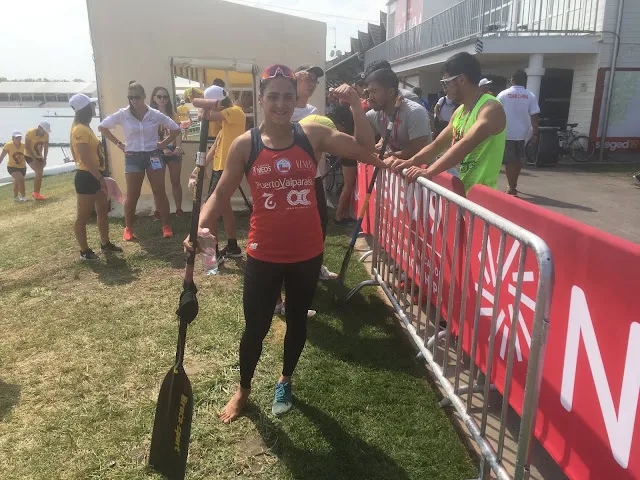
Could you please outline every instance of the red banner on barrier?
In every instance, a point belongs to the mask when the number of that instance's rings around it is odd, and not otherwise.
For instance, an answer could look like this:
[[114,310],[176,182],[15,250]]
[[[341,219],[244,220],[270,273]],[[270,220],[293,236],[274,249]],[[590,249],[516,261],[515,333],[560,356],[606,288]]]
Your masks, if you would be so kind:
[[[491,380],[500,392],[504,392],[506,377],[509,342],[509,337],[512,329],[516,328],[515,351],[510,398],[510,402],[515,410],[520,414],[522,410],[526,378],[539,277],[537,261],[533,251],[526,249],[522,273],[522,292],[517,296],[518,273],[524,247],[514,238],[505,235],[503,259],[499,261],[501,232],[497,229],[488,225],[486,246],[483,251],[484,222],[475,221],[472,237],[470,278],[466,298],[463,349],[470,353],[477,311],[478,338],[487,340],[478,342],[476,354],[476,363],[482,371],[486,372],[488,356],[491,322],[495,308],[496,312],[495,339]],[[459,315],[454,315],[452,328],[455,333],[459,331]],[[516,309],[516,298],[520,299],[515,325],[511,323]]]
[[[555,266],[555,283],[535,434],[544,447],[571,479],[640,479],[640,420],[637,415],[640,390],[640,282],[640,247],[555,213],[482,186],[473,186],[467,198],[541,237],[551,249]],[[490,227],[485,252],[485,264],[481,269],[483,231],[479,221],[472,236],[470,282],[466,293],[464,349],[469,352],[479,284],[483,284],[479,315],[479,343],[476,362],[485,371],[493,308],[497,305],[497,321],[492,382],[503,392],[509,333],[517,328],[513,381],[509,402],[517,412],[521,412],[538,282],[538,270],[534,252],[528,250],[524,267],[520,313],[512,326],[516,282],[522,246],[512,239],[505,243],[502,284],[498,290],[500,232]],[[455,205],[450,205],[448,235],[443,248],[444,209],[420,190],[393,184],[395,176],[387,172],[379,182],[383,189],[380,232],[393,259],[402,262],[411,279],[421,278],[424,299],[427,295],[431,244],[435,243],[434,269],[450,268],[455,237]],[[450,316],[447,311],[450,271],[442,291],[442,314],[453,321],[453,330],[457,330],[461,297],[467,222],[463,222],[459,242],[454,308]],[[435,181],[458,193],[464,191],[458,179],[440,175]],[[361,199],[373,169],[360,166],[359,189]],[[400,246],[395,240],[399,229],[404,229],[408,243]],[[435,305],[439,286],[433,283],[431,302]],[[371,201],[369,229],[373,229],[374,207]],[[412,271],[424,260],[425,273]]]
[[[640,250],[638,246],[560,215],[482,186],[474,186],[469,193],[468,198],[541,237],[551,249],[555,266],[555,283],[536,428],[536,434],[544,447],[571,479],[606,479],[627,480],[640,478],[640,420],[637,415],[640,390]],[[514,407],[518,404],[515,390],[511,400]]]

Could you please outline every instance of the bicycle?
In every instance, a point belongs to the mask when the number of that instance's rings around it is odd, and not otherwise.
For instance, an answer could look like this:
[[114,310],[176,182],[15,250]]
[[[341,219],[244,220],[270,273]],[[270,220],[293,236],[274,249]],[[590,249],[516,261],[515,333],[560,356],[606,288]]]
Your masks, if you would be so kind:
[[[582,163],[589,161],[594,156],[596,148],[594,142],[588,137],[580,134],[574,130],[578,123],[567,124],[566,129],[557,131],[558,145],[558,150],[550,153],[555,153],[556,157],[569,155],[575,162]],[[526,162],[531,165],[539,165],[539,147],[540,143],[539,139],[536,143],[528,142],[525,148]]]

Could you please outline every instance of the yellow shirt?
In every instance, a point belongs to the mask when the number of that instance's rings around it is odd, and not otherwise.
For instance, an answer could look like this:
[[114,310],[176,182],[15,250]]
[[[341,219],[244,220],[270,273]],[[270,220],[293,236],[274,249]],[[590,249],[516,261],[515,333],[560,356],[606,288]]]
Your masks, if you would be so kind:
[[3,146],[3,152],[6,152],[8,156],[8,160],[7,167],[22,168],[26,167],[24,156],[25,149],[24,147],[24,143],[21,142],[19,147],[16,147],[12,139]]
[[190,108],[185,105],[179,105],[177,108],[178,117],[179,121],[178,123],[189,120],[190,119],[189,114],[189,109]]
[[[75,162],[79,170],[90,171],[84,162],[90,162],[102,172],[105,170],[105,159],[103,146],[94,133],[91,128],[83,124],[73,124],[71,132],[71,137],[70,141],[71,147],[71,152]],[[87,144],[89,148],[89,158],[81,158],[76,149],[78,144]]]
[[38,136],[36,133],[39,128],[33,128],[28,130],[25,135],[25,146],[28,141],[30,144],[31,148],[26,150],[25,153],[26,156],[36,159],[43,159],[44,145],[49,143],[49,134],[45,132],[43,136]]
[[220,112],[224,117],[222,123],[221,131],[217,137],[213,162],[213,170],[223,170],[225,165],[229,149],[234,140],[245,132],[245,124],[246,116],[241,107],[235,105],[225,109]]
[[299,121],[300,124],[315,123],[321,124],[334,130],[338,130],[334,123],[330,118],[321,115],[313,114],[304,118]]
[[217,137],[220,132],[222,128],[222,126],[221,122],[209,121],[208,137]]

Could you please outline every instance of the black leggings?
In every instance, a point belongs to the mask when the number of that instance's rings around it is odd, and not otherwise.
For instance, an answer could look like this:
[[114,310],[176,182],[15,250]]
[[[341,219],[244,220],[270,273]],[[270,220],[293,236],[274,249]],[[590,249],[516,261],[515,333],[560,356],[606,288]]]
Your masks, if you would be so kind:
[[248,255],[245,271],[243,302],[245,321],[245,328],[240,345],[240,384],[242,388],[250,388],[255,369],[261,354],[263,341],[270,328],[274,310],[283,282],[287,299],[286,308],[286,321],[287,327],[284,342],[284,355],[282,375],[287,377],[292,375],[305,344],[307,331],[307,311],[311,305],[315,293],[323,257],[322,254],[309,260],[290,264],[265,262],[255,259]]
[[328,213],[325,190],[324,189],[324,185],[321,177],[316,177],[315,181],[315,185],[317,204],[319,214],[320,218],[323,235],[323,239],[326,239],[326,235],[328,222]]

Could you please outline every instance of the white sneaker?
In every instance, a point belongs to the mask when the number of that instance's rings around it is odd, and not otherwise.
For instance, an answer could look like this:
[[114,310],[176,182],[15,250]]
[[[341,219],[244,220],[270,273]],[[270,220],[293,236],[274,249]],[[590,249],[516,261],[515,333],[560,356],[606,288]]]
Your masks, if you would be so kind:
[[19,195],[17,196],[13,199],[15,202],[21,202],[21,198]]
[[326,266],[322,265],[320,272],[319,279],[323,281],[334,280],[338,278],[338,274],[335,273],[330,271]]
[[[278,302],[274,310],[274,315],[280,315],[285,316],[286,313],[285,308],[285,303],[283,302]],[[316,312],[318,311],[309,309],[307,312],[307,317],[309,318],[313,317],[318,313]]]
[[30,200],[25,196],[24,195],[21,199],[21,202],[27,202]]

